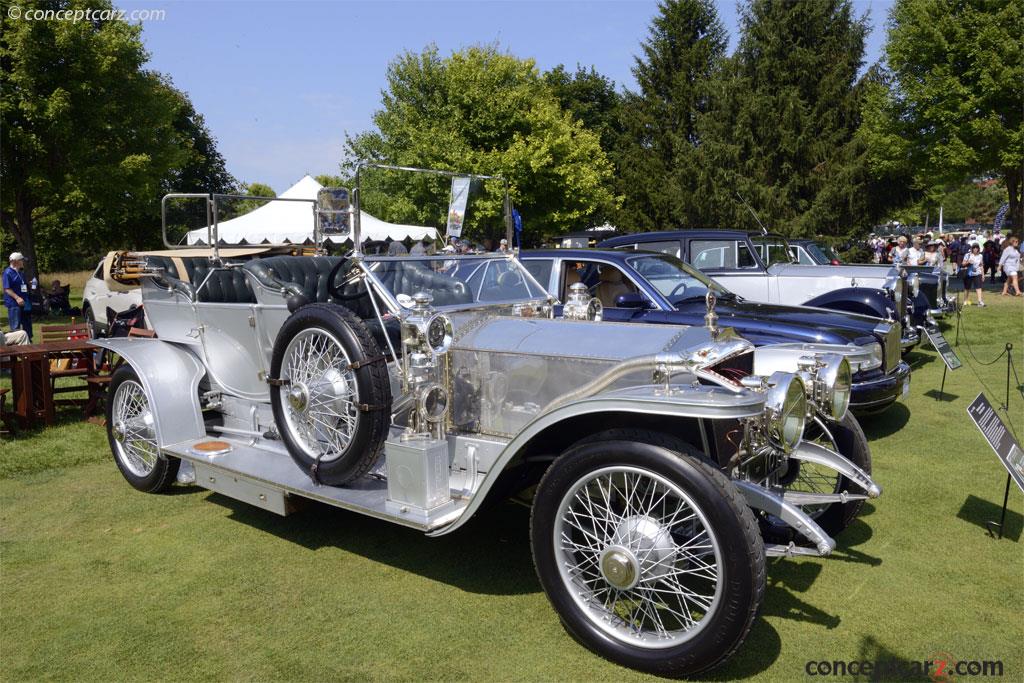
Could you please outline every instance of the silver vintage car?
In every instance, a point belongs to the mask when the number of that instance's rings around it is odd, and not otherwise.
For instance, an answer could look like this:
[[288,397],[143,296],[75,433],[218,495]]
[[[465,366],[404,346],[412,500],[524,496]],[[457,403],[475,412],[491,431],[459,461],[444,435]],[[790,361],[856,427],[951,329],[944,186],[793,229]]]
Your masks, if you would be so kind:
[[[199,196],[213,214],[210,256],[155,264],[123,253],[111,273],[142,282],[142,298],[156,337],[95,340],[126,360],[111,382],[106,421],[114,460],[129,484],[147,493],[167,490],[178,477],[284,516],[308,499],[400,524],[433,536],[455,532],[487,502],[519,493],[532,504],[531,544],[539,581],[567,629],[586,647],[625,666],[665,675],[695,674],[724,662],[744,641],[765,593],[765,555],[828,555],[836,546],[822,519],[848,516],[881,490],[868,473],[820,443],[802,439],[809,420],[842,420],[849,401],[850,369],[846,359],[825,353],[793,352],[793,371],[756,376],[753,344],[718,326],[712,309],[702,327],[599,323],[600,306],[584,300],[567,319],[552,319],[553,300],[512,254],[370,257],[360,254],[359,173],[355,190],[324,189],[313,212],[318,228],[351,233],[355,249],[347,256],[262,255],[239,263],[220,258],[216,237],[217,196]],[[766,525],[789,527],[793,540],[771,543],[761,535]],[[812,477],[829,483],[825,489],[805,489],[794,482]],[[511,238],[510,204],[506,193],[505,222]]]

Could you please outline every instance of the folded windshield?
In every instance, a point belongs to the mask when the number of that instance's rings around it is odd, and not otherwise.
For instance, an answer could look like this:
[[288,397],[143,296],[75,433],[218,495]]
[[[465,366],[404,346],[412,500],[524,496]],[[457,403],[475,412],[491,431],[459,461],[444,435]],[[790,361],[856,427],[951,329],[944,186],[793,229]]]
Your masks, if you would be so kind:
[[717,297],[727,298],[735,296],[724,287],[710,279],[702,273],[692,268],[670,254],[647,254],[630,257],[626,262],[662,294],[671,304],[675,305],[687,300],[705,298],[709,288]]
[[429,293],[433,298],[433,307],[453,306],[458,307],[480,304],[523,302],[547,298],[548,294],[533,278],[517,260],[501,256],[464,257],[438,256],[411,259],[407,257],[393,258],[366,258],[366,266],[403,306],[405,297],[411,297],[419,292]]

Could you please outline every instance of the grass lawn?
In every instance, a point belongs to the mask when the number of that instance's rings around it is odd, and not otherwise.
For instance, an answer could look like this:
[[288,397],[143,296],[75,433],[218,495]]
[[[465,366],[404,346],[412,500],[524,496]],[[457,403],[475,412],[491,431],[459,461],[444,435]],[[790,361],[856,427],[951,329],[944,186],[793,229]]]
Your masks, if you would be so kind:
[[[575,643],[563,630],[538,585],[530,559],[526,508],[502,506],[450,536],[437,538],[317,504],[285,519],[191,486],[157,497],[130,489],[111,461],[104,432],[68,413],[58,427],[31,432],[0,444],[0,678],[11,681],[46,679],[442,680],[637,680],[645,677],[604,661]],[[945,402],[935,399],[943,364],[929,347],[910,354],[915,369],[910,397],[884,415],[864,420],[873,451],[875,477],[886,490],[839,539],[839,547],[831,559],[773,560],[763,612],[743,648],[714,678],[718,679],[804,680],[808,660],[932,659],[941,652],[962,660],[1002,660],[1007,680],[1024,679],[1022,494],[1013,486],[1004,539],[987,536],[983,524],[998,517],[1006,474],[964,410],[985,384],[993,405],[1004,400],[1006,359],[984,367],[1010,340],[1018,373],[1024,372],[1024,302],[990,295],[988,308],[966,307],[958,350],[965,366],[947,377]],[[1014,430],[1024,437],[1024,398],[1015,390],[1010,399]]]

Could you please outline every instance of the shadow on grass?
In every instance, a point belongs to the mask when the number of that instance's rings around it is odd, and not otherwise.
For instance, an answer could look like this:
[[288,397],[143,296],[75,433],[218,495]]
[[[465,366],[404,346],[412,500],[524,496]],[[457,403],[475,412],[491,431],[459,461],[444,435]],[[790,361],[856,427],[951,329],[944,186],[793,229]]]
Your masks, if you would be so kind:
[[938,389],[932,389],[923,393],[923,395],[934,399],[938,401],[947,402],[952,402],[958,399],[959,395],[952,394],[948,391],[941,391]]
[[880,439],[896,433],[906,425],[910,417],[910,411],[904,403],[896,402],[883,412],[873,415],[864,417],[861,421],[861,425],[868,439]]
[[[916,658],[904,656],[885,646],[872,636],[863,636],[860,642],[857,656],[849,659],[859,662],[871,662],[874,670],[869,674],[832,671],[832,675],[838,677],[854,676],[858,679],[877,681],[905,681],[909,683],[920,681],[946,681],[950,678],[935,678],[926,671],[922,660],[945,659],[949,661],[954,658],[938,653],[922,653]],[[832,662],[823,654],[821,660]]]
[[541,590],[534,571],[529,540],[529,509],[509,502],[480,512],[462,529],[453,534],[431,539],[419,531],[312,501],[297,513],[286,518],[218,494],[211,494],[207,499],[229,509],[231,518],[311,550],[333,547],[473,593],[507,595],[536,593]]
[[913,350],[903,356],[903,360],[909,364],[913,371],[936,360],[938,355],[921,350]]
[[[991,502],[969,494],[957,515],[958,518],[988,530],[988,522],[999,522],[1002,509],[1001,502]],[[1003,538],[1019,542],[1024,526],[1024,516],[1017,512],[1008,509],[1006,515],[1003,531]]]

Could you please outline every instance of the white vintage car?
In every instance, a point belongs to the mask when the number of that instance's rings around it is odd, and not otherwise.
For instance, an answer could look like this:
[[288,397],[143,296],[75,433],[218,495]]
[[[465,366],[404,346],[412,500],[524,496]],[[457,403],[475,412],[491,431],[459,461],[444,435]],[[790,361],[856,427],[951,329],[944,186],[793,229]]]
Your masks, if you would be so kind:
[[[346,257],[265,255],[232,265],[214,246],[206,257],[191,257],[172,267],[123,253],[112,264],[113,276],[141,279],[144,305],[157,337],[95,340],[126,360],[111,382],[107,413],[109,444],[124,479],[142,492],[164,491],[189,469],[196,484],[284,516],[308,498],[437,536],[457,531],[489,500],[524,491],[532,501],[531,544],[539,580],[566,627],[578,641],[616,663],[671,677],[705,671],[726,660],[744,641],[765,594],[766,555],[828,555],[837,545],[833,537],[880,488],[865,471],[818,440],[803,439],[810,420],[826,427],[847,417],[851,373],[847,359],[807,347],[773,355],[770,376],[754,375],[754,345],[717,325],[711,309],[705,327],[600,323],[594,301],[578,302],[576,320],[552,319],[554,300],[512,254],[374,257],[359,253],[358,171],[353,204],[346,189],[323,190],[316,215],[353,236],[355,251]],[[764,527],[790,529],[789,542],[765,541]],[[511,204],[505,196],[505,222],[511,238]],[[216,213],[217,195],[198,197]]]

